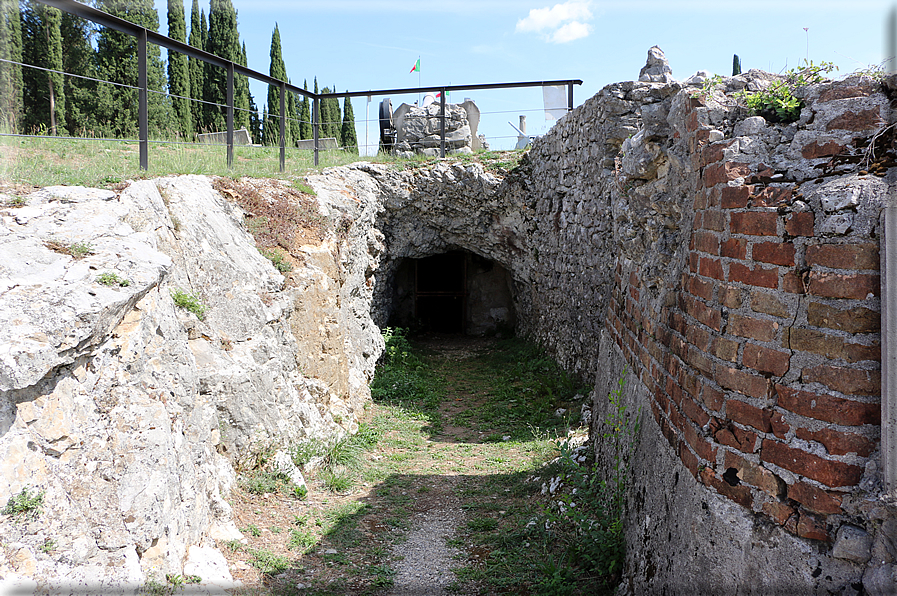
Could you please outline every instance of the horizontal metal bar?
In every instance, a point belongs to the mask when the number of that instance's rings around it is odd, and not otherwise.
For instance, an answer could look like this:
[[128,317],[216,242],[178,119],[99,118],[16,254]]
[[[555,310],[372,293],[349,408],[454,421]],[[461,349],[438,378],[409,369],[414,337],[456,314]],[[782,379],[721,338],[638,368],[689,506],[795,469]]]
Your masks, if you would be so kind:
[[350,92],[319,94],[319,98],[360,97],[365,96],[397,94],[411,94],[429,91],[444,91],[448,92],[457,91],[516,88],[567,85],[582,85],[583,80],[554,80],[552,81],[539,81],[503,83],[446,86],[442,85],[437,85],[426,87],[390,89]]

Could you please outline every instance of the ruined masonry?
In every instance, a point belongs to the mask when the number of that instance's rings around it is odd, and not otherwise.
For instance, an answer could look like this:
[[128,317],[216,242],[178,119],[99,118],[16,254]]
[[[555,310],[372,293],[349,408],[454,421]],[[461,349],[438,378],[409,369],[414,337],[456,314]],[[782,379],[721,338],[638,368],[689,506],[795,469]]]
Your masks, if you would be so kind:
[[[200,176],[134,183],[122,192],[49,188],[32,195],[24,208],[0,210],[0,313],[17,324],[0,331],[0,503],[27,485],[46,489],[50,526],[24,526],[0,518],[0,577],[64,586],[102,575],[109,586],[134,586],[154,570],[215,569],[214,539],[235,533],[224,496],[238,457],[274,440],[351,432],[368,398],[365,384],[382,349],[378,329],[398,313],[397,284],[407,261],[463,249],[507,272],[517,333],[539,341],[568,369],[594,382],[592,443],[602,463],[609,447],[599,440],[607,394],[623,377],[626,404],[643,418],[627,498],[627,558],[621,594],[893,594],[897,583],[897,506],[881,485],[881,218],[896,172],[891,100],[897,84],[856,75],[803,88],[801,118],[793,124],[771,123],[739,106],[734,93],[766,87],[776,76],[755,70],[704,88],[705,74],[677,82],[660,48],[653,48],[638,81],[611,84],[557,123],[510,172],[492,173],[476,163],[442,161],[403,171],[365,162],[308,177],[332,233],[293,252],[303,257],[289,284],[257,253],[241,224],[242,214]],[[171,306],[170,288],[195,290],[210,307],[205,322]],[[95,252],[79,261],[52,251],[48,242],[91,241]],[[127,288],[107,289],[92,280],[109,267],[135,282]],[[40,539],[51,534],[61,538],[55,559],[39,551]]]

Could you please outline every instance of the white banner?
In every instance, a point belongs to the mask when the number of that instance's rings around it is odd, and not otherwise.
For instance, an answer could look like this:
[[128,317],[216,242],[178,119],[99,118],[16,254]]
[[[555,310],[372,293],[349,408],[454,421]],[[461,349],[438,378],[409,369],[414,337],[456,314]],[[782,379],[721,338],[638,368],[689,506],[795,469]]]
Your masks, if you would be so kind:
[[567,86],[563,85],[559,86],[543,86],[543,96],[545,115],[545,120],[558,120],[567,113]]

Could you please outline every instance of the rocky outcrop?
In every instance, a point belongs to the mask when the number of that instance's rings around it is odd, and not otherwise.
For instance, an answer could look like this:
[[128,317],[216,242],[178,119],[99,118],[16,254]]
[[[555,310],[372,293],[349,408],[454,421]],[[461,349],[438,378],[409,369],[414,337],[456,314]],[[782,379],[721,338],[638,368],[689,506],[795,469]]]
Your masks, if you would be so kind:
[[[6,583],[51,590],[134,591],[148,578],[203,567],[207,589],[226,588],[230,576],[214,555],[214,539],[240,538],[225,498],[235,479],[233,465],[258,450],[281,447],[310,436],[327,437],[353,430],[369,393],[366,386],[383,343],[367,315],[371,295],[365,280],[376,264],[377,245],[367,235],[327,234],[323,246],[307,246],[308,263],[296,271],[290,284],[256,248],[242,223],[242,211],[214,190],[208,178],[191,176],[132,183],[121,192],[52,187],[28,196],[25,207],[0,211],[0,314],[0,416],[0,503],[26,491],[44,496],[41,516],[27,520],[11,515],[0,517],[0,574]],[[330,344],[339,366],[312,366],[296,339],[324,334],[317,319],[303,308],[312,293],[315,304],[327,304]],[[335,231],[344,213],[360,222],[371,218],[343,196],[320,201],[324,223]],[[171,292],[188,293],[206,308],[197,315],[175,305]]]

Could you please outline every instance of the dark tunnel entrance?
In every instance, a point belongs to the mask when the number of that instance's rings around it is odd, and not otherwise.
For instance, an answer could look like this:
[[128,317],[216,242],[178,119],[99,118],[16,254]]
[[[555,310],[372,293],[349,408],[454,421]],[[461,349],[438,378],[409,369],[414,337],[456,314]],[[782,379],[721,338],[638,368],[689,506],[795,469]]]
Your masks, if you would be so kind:
[[452,251],[420,259],[404,259],[398,266],[395,279],[392,324],[424,332],[476,335],[512,335],[515,323],[511,276],[502,266],[490,260],[465,251]]

